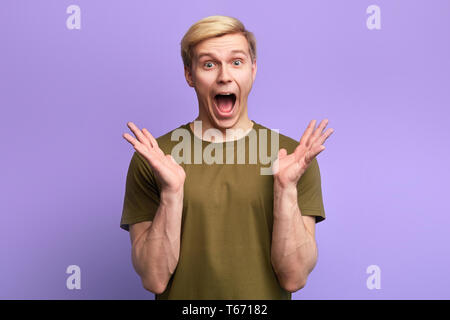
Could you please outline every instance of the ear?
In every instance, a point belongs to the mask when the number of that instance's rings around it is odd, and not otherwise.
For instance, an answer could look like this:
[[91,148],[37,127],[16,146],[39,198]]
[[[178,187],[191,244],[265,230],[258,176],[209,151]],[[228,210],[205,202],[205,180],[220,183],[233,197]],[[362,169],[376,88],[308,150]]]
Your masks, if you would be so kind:
[[185,77],[187,82],[190,87],[194,87],[194,82],[193,82],[191,70],[187,67],[186,66],[184,67]]
[[255,81],[257,69],[256,58],[252,64],[252,72],[253,82]]

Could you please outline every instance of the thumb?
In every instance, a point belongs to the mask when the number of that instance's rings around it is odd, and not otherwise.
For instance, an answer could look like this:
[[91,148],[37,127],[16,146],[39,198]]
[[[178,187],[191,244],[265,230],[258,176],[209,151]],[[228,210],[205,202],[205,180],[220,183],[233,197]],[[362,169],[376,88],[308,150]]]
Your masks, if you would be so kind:
[[278,154],[278,158],[280,159],[284,158],[287,154],[287,153],[286,149],[283,148],[279,150]]

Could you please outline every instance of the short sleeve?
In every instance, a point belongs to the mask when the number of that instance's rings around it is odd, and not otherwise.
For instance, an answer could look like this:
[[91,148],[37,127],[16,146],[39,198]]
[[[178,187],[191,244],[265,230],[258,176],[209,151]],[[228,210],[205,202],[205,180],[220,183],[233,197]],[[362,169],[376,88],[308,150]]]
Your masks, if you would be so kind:
[[158,209],[160,201],[160,191],[154,175],[146,159],[135,150],[130,162],[127,174],[125,191],[122,214],[120,224],[120,228],[129,231],[129,225],[135,223],[145,221],[152,221]]
[[321,179],[319,167],[318,163],[317,158],[314,158],[300,179],[297,186],[298,196],[298,202],[300,210],[302,215],[312,216],[316,216],[316,224],[324,220],[325,220],[325,213],[324,209],[321,185]]

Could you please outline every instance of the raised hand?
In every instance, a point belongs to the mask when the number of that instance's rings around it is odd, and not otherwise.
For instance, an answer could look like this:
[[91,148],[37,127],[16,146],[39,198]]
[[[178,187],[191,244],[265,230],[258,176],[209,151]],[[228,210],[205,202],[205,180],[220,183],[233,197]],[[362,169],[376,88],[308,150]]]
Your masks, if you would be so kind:
[[328,119],[324,119],[315,130],[316,119],[311,121],[300,140],[299,144],[296,148],[294,152],[288,155],[286,149],[279,149],[278,158],[273,165],[276,169],[274,172],[274,182],[276,186],[284,188],[292,187],[296,187],[298,181],[314,158],[325,149],[324,142],[334,131],[331,127],[322,133],[328,122]]
[[124,133],[123,136],[129,143],[133,145],[134,149],[142,155],[147,160],[153,171],[157,179],[160,180],[162,191],[171,193],[172,192],[176,193],[177,192],[182,191],[186,175],[184,170],[173,158],[170,154],[165,155],[163,151],[160,149],[156,140],[147,129],[143,128],[142,131],[132,122],[128,122],[127,125],[137,138],[137,140],[128,133]]

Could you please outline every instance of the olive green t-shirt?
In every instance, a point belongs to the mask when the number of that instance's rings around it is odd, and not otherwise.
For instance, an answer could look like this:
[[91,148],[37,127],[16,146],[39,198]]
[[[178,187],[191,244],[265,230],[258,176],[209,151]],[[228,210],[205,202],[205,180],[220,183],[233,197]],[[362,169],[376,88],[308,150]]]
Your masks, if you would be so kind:
[[[172,154],[173,147],[181,157],[188,155],[189,146],[191,151],[190,159],[185,156],[180,164],[186,172],[181,227],[180,254],[178,264],[164,292],[154,298],[158,300],[175,299],[191,299],[195,300],[214,299],[224,300],[235,299],[278,299],[291,300],[291,294],[280,286],[271,264],[271,240],[273,225],[273,175],[262,173],[262,168],[270,168],[270,163],[259,154],[266,144],[265,154],[275,159],[278,151],[271,153],[271,141],[274,131],[253,121],[253,131],[232,142],[216,143],[203,140],[194,134],[188,123],[181,125],[178,129],[189,135],[189,140],[183,140],[181,136],[172,138],[173,130],[157,138],[158,144],[165,154]],[[127,175],[123,210],[120,225],[122,229],[129,231],[129,224],[153,220],[159,205],[160,185],[144,157],[135,151],[131,159]],[[302,215],[315,216],[317,223],[325,219],[318,161],[314,159],[298,182],[298,203]],[[288,154],[293,152],[299,142],[279,133],[279,149],[285,148]],[[207,160],[196,160],[193,152],[203,151],[200,156]],[[255,136],[257,141],[256,164],[254,154]],[[178,147],[181,142],[187,147],[183,150]],[[211,163],[211,156],[215,158],[215,162]],[[194,145],[201,148],[194,151]],[[245,156],[245,162],[242,157],[243,152]],[[222,149],[217,148],[220,144]]]

